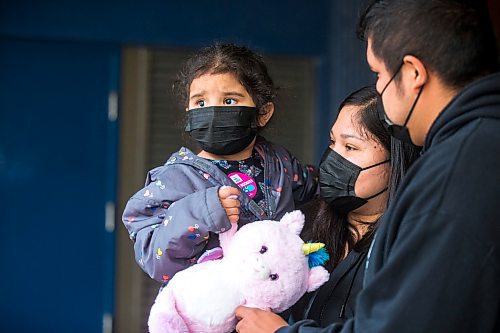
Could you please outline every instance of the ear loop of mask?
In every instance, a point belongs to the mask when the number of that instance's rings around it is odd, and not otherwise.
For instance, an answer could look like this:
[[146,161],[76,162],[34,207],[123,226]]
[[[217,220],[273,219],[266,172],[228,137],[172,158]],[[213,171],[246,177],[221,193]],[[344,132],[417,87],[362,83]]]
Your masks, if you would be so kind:
[[390,161],[389,159],[388,159],[370,166],[363,168],[361,168],[360,172],[366,170],[371,169],[369,168],[373,168],[375,167],[386,163]]
[[365,198],[362,198],[367,201],[368,201],[378,196],[388,190],[388,187],[386,187],[377,193],[369,197]]
[[413,104],[412,105],[409,113],[402,127],[408,127],[405,125],[407,125],[417,103],[419,99],[423,89],[423,86],[421,86],[417,95],[416,99],[415,99]]
[[[413,103],[411,107],[407,117],[402,127],[406,127],[417,103],[419,99],[423,89],[423,85],[419,90],[417,97]],[[381,92],[380,95],[382,98],[382,95],[400,71],[404,63],[401,63],[397,70],[390,79]],[[386,115],[386,119],[390,121],[391,124],[395,124],[389,119]]]
[[402,62],[399,66],[395,73],[392,76],[380,93],[379,95],[380,99],[379,103],[380,103],[383,109],[383,115],[385,119],[385,122],[389,125],[395,125],[388,117],[383,106],[383,102],[382,98],[383,94],[386,90],[392,81],[393,81],[400,71],[404,63]]
[[[385,188],[375,194],[363,199],[367,201],[372,199],[378,196],[388,190],[388,187],[385,187]],[[380,165],[384,164],[388,162],[390,162],[389,158],[388,160],[383,161],[368,167],[360,169],[363,171]]]
[[394,79],[400,71],[402,67],[404,64],[405,63],[401,63],[398,68],[397,70],[390,79],[383,89],[380,94],[381,97],[390,84]]

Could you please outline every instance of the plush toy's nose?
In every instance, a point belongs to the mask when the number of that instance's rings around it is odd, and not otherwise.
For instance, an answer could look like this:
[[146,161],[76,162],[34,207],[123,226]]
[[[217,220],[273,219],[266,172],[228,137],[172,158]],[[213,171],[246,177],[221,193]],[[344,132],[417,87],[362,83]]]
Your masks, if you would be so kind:
[[249,257],[247,263],[253,271],[255,278],[260,279],[264,280],[268,278],[270,274],[270,270],[269,269],[263,260],[261,255],[259,254],[260,255],[256,255]]

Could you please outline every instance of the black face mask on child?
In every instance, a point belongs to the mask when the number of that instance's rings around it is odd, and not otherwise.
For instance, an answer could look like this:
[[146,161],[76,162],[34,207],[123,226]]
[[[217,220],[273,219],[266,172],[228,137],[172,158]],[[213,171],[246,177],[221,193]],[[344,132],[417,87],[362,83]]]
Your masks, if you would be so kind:
[[337,210],[343,213],[347,213],[356,209],[364,205],[371,199],[383,193],[387,188],[367,198],[361,198],[355,195],[355,184],[360,172],[377,166],[389,162],[388,160],[363,168],[360,167],[344,158],[344,157],[327,147],[320,164],[319,178],[320,188],[320,196]]
[[250,144],[257,134],[257,123],[258,109],[255,107],[239,106],[213,106],[209,107],[199,108],[189,110],[187,116],[187,124],[185,129],[198,143],[203,150],[218,155],[229,155],[237,153],[243,150]]

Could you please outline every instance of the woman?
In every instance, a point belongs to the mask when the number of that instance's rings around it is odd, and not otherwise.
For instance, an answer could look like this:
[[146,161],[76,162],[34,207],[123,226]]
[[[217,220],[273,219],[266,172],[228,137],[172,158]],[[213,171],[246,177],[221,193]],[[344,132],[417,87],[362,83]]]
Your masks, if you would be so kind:
[[[361,289],[368,250],[371,243],[376,225],[396,191],[398,184],[409,166],[418,157],[418,149],[391,137],[378,117],[377,106],[377,93],[374,86],[369,86],[354,92],[341,103],[338,116],[330,132],[330,144],[323,157],[320,166],[321,199],[313,202],[302,208],[308,218],[302,236],[306,240],[319,241],[325,243],[331,257],[326,267],[331,273],[329,281],[314,293],[305,295],[291,310],[290,326],[279,316],[270,312],[241,307],[237,309],[237,316],[242,318],[237,327],[237,332],[277,332],[281,333],[300,332],[302,325],[313,320],[317,323],[319,332],[323,327],[346,320],[354,315],[356,297]],[[308,327],[306,332],[313,332],[314,328]]]

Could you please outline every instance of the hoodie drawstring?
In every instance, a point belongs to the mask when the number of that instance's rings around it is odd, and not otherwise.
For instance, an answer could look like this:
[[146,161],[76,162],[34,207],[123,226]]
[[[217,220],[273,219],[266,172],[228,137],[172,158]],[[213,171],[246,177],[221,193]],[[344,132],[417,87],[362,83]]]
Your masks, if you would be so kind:
[[[362,253],[359,257],[355,265],[352,269],[354,269],[354,274],[353,274],[350,282],[349,287],[344,298],[344,300],[339,313],[339,318],[344,318],[345,310],[348,301],[357,275],[360,267],[363,266],[364,258],[366,257],[366,253]],[[319,324],[321,325],[326,307],[333,295],[335,288],[333,288],[330,292],[328,296],[322,306],[319,317]]]
[[366,256],[365,252],[364,254],[360,256],[358,263],[356,265],[355,271],[351,280],[350,283],[349,287],[340,310],[339,317],[340,318],[344,319],[345,309],[347,303],[349,299],[352,289],[355,280],[359,269],[362,265]]

